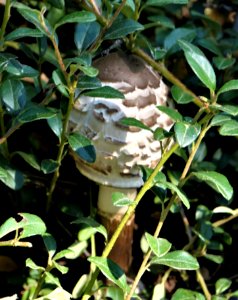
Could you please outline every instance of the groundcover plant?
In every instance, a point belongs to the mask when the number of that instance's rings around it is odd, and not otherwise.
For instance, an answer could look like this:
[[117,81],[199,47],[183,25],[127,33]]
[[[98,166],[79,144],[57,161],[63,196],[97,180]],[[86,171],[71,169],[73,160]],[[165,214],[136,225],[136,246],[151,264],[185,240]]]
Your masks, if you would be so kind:
[[[173,299],[234,299],[238,297],[237,270],[237,229],[236,219],[238,215],[236,195],[237,181],[237,156],[238,115],[237,96],[238,85],[236,60],[238,45],[238,1],[134,0],[110,1],[104,0],[24,0],[20,1],[6,0],[0,2],[1,15],[0,48],[0,183],[1,199],[0,228],[0,296],[9,299]],[[78,159],[91,167],[97,159],[97,149],[95,139],[88,132],[72,131],[72,115],[77,105],[100,99],[104,101],[98,108],[98,119],[103,118],[102,110],[109,101],[124,103],[128,100],[122,88],[100,80],[101,71],[95,61],[118,51],[127,57],[135,56],[158,75],[167,87],[165,105],[156,105],[156,116],[163,116],[171,125],[151,127],[141,116],[126,115],[118,121],[126,136],[130,132],[149,133],[151,144],[156,141],[162,154],[155,165],[138,165],[144,182],[131,199],[120,190],[113,192],[111,202],[114,207],[123,207],[123,214],[111,233],[98,214],[97,205],[98,184],[77,171],[74,160]],[[130,250],[131,259],[127,266],[121,266],[110,257],[110,253],[135,213],[134,233],[125,244]],[[101,139],[107,140],[102,130]],[[136,149],[128,153],[133,156]],[[108,110],[110,115],[116,112]]]

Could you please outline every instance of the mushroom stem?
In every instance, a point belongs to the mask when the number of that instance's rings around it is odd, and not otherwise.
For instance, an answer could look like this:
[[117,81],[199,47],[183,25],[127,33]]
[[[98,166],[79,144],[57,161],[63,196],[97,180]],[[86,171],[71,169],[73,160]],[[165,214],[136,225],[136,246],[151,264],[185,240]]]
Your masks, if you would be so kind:
[[[117,188],[108,186],[100,185],[99,191],[98,202],[98,214],[100,215],[101,221],[107,230],[109,239],[110,239],[116,229],[120,223],[123,216],[127,210],[127,206],[119,207],[113,205],[112,200],[112,194],[116,192],[120,192],[126,195],[129,199],[134,200],[137,194],[137,190],[133,188]],[[132,261],[132,248],[134,225],[134,214],[130,219],[121,233],[110,253],[109,258],[119,265],[126,273],[128,272]]]

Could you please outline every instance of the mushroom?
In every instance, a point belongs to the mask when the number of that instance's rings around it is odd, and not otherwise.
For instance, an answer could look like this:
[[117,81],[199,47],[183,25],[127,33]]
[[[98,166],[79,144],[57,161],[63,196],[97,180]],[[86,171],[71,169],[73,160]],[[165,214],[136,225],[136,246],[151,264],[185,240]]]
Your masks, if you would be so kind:
[[[167,105],[167,88],[157,73],[141,59],[133,55],[127,55],[121,52],[113,52],[94,61],[93,66],[99,70],[99,75],[102,85],[110,86],[124,93],[125,99],[117,99],[95,98],[83,96],[76,100],[75,104],[70,117],[71,126],[74,132],[79,132],[91,139],[96,151],[96,161],[92,163],[84,162],[77,154],[72,153],[79,171],[88,178],[99,184],[98,211],[104,225],[107,229],[110,237],[120,222],[127,208],[113,206],[112,197],[113,192],[122,192],[132,200],[136,197],[137,189],[143,185],[141,166],[154,168],[161,157],[161,143],[155,140],[151,131],[130,126],[123,126],[120,121],[126,117],[134,118],[142,122],[153,130],[159,127],[169,130],[174,122],[168,116],[157,109],[156,105]],[[134,223],[134,215],[120,236],[111,252],[109,257],[117,263],[126,273],[129,269],[132,259],[132,246]]]

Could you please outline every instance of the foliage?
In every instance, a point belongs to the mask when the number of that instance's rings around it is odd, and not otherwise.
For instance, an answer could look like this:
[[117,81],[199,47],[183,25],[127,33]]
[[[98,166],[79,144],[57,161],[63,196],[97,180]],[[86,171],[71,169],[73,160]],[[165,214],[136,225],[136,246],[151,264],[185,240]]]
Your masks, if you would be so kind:
[[[5,4],[1,5],[2,21],[0,35],[0,186],[3,211],[1,215],[0,242],[1,249],[12,245],[13,258],[17,252],[21,261],[27,258],[19,280],[13,287],[22,299],[88,299],[92,296],[96,299],[165,299],[227,299],[238,295],[238,286],[230,280],[234,274],[226,271],[227,254],[232,248],[232,237],[238,230],[229,223],[238,216],[235,202],[237,167],[238,108],[236,100],[238,85],[236,61],[237,49],[237,0],[224,5],[222,1],[150,0],[78,1],[50,0],[34,1],[28,0],[20,1],[6,0]],[[122,120],[123,125],[135,126],[152,132],[155,138],[160,141],[166,138],[174,141],[173,145],[164,149],[162,158],[155,169],[144,169],[145,182],[134,202],[118,192],[113,197],[114,205],[129,207],[113,236],[109,239],[105,228],[96,220],[93,196],[96,188],[90,191],[89,183],[75,168],[69,153],[71,151],[89,163],[95,161],[96,155],[92,142],[81,134],[68,132],[70,114],[76,98],[82,95],[94,97],[123,98],[123,94],[108,86],[101,86],[97,69],[92,66],[92,60],[102,53],[107,53],[119,47],[140,57],[161,74],[170,88],[170,95],[175,107],[157,107],[174,120],[175,124],[169,133],[159,128],[153,131],[140,121],[130,118]],[[138,233],[142,242],[134,242],[134,251],[137,255],[132,284],[127,279],[126,275],[108,256],[117,238],[136,208],[138,212]],[[145,208],[152,222],[145,225],[145,216],[139,212]],[[174,275],[178,279],[173,289],[169,290],[168,283]],[[100,256],[100,239],[106,244]],[[140,282],[144,282],[144,290],[136,289]],[[217,265],[221,267],[221,271],[214,275]],[[159,211],[159,217],[153,218],[154,211]]]

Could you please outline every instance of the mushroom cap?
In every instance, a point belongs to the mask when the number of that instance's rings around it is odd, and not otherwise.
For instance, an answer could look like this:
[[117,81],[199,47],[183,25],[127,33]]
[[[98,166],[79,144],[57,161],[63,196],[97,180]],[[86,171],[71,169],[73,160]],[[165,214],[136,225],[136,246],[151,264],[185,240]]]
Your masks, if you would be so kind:
[[127,117],[134,118],[142,122],[153,130],[159,127],[169,130],[174,123],[168,116],[157,109],[156,106],[161,105],[167,105],[167,87],[163,82],[160,76],[140,58],[133,55],[126,55],[121,52],[116,52],[110,54],[95,61],[93,65],[99,70],[99,78],[103,85],[110,86],[124,93],[125,99],[116,99],[96,98],[85,96],[80,96],[76,101],[70,117],[70,126],[72,130],[80,133],[91,139],[96,151],[96,161],[93,163],[88,163],[84,161],[76,154],[72,153],[77,167],[83,175],[100,184],[123,188],[137,188],[143,185],[142,174],[140,166],[144,166],[154,168],[161,157],[161,146],[159,141],[154,140],[152,132],[148,130],[142,129],[132,126],[123,126],[120,122],[122,118]]

